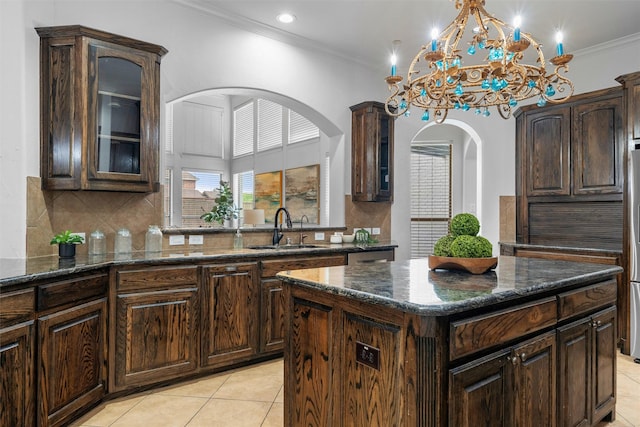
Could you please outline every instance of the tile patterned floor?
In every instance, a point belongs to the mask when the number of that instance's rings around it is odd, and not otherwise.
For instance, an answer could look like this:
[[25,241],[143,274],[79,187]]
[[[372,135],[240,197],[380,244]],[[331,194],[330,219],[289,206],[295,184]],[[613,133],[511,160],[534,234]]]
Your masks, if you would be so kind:
[[[74,423],[72,427],[206,427],[283,427],[283,364],[281,358],[256,365],[218,374],[187,382],[106,402],[96,408]],[[598,427],[640,427],[640,364],[634,363],[632,359],[626,356],[619,355],[617,383],[618,395],[616,420],[612,423],[601,422]]]

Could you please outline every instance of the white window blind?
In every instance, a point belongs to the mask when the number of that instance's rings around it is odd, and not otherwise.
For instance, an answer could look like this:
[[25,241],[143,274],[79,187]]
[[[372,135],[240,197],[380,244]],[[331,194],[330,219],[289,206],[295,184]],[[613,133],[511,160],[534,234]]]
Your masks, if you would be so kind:
[[289,144],[295,143],[312,139],[319,137],[319,131],[318,127],[301,115],[292,110],[289,110]]
[[233,152],[233,156],[235,157],[253,153],[254,141],[254,123],[253,102],[250,102],[234,110],[234,119]]
[[253,171],[246,171],[234,175],[234,181],[237,186],[234,190],[234,194],[237,194],[239,198],[236,202],[237,205],[243,209],[254,209],[254,175]]
[[263,99],[258,99],[258,119],[257,123],[258,129],[258,134],[257,147],[258,151],[262,151],[278,147],[282,145],[283,138],[282,134],[283,130],[283,126],[282,122],[283,118],[282,105]]
[[432,253],[435,242],[442,236],[448,234],[448,226],[451,213],[451,147],[448,143],[438,145],[413,145],[411,151],[411,201],[410,205],[411,225],[411,257],[414,258],[427,256]]

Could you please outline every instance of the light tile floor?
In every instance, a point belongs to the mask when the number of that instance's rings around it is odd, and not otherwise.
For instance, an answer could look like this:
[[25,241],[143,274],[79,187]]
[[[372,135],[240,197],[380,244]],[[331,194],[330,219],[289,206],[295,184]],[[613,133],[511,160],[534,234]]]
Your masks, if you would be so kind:
[[[283,427],[283,367],[282,358],[271,361],[178,384],[109,401],[100,405],[74,423],[73,427],[137,427],[279,427]],[[619,355],[618,359],[616,420],[612,423],[601,422],[598,427],[640,427],[640,366],[627,356]]]

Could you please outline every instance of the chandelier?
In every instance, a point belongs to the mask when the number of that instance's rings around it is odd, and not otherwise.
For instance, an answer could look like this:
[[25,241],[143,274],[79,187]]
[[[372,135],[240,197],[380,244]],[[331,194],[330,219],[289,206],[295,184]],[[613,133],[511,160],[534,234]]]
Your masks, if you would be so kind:
[[[402,83],[402,77],[396,75],[395,52],[392,58],[391,75],[385,78],[391,93],[385,104],[386,112],[392,116],[409,115],[411,106],[422,110],[422,120],[427,121],[432,117],[440,124],[444,121],[449,110],[474,111],[477,115],[490,116],[489,107],[495,106],[501,116],[506,120],[519,101],[533,97],[538,97],[537,105],[544,106],[547,102],[556,103],[564,101],[572,95],[574,90],[572,82],[562,75],[568,71],[568,64],[574,55],[564,54],[561,33],[556,36],[556,55],[548,61],[556,67],[552,73],[548,73],[542,47],[530,34],[520,30],[519,17],[512,27],[484,10],[485,0],[455,0],[455,7],[460,10],[454,21],[441,33],[434,29],[431,42],[423,46],[409,66],[406,83]],[[471,17],[471,34],[467,38],[466,56],[471,63],[475,57],[487,56],[479,63],[463,64],[463,58],[459,46]],[[537,57],[534,66],[520,62],[525,59],[525,55]]]

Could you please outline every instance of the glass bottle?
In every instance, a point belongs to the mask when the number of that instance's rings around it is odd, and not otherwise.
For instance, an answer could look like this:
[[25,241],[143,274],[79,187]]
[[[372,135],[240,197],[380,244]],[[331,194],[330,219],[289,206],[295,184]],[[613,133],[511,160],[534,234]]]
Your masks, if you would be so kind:
[[161,252],[162,250],[163,235],[158,225],[150,225],[146,233],[145,238],[145,251],[148,253],[154,253]]
[[116,255],[121,254],[130,254],[132,250],[132,245],[131,234],[129,230],[125,228],[120,228],[116,233],[115,239],[114,252]]
[[243,237],[241,233],[239,227],[234,237],[234,243],[233,245],[234,249],[242,249],[243,247]]
[[89,241],[88,252],[89,255],[104,255],[106,252],[106,238],[103,232],[97,229],[91,233],[89,237]]

